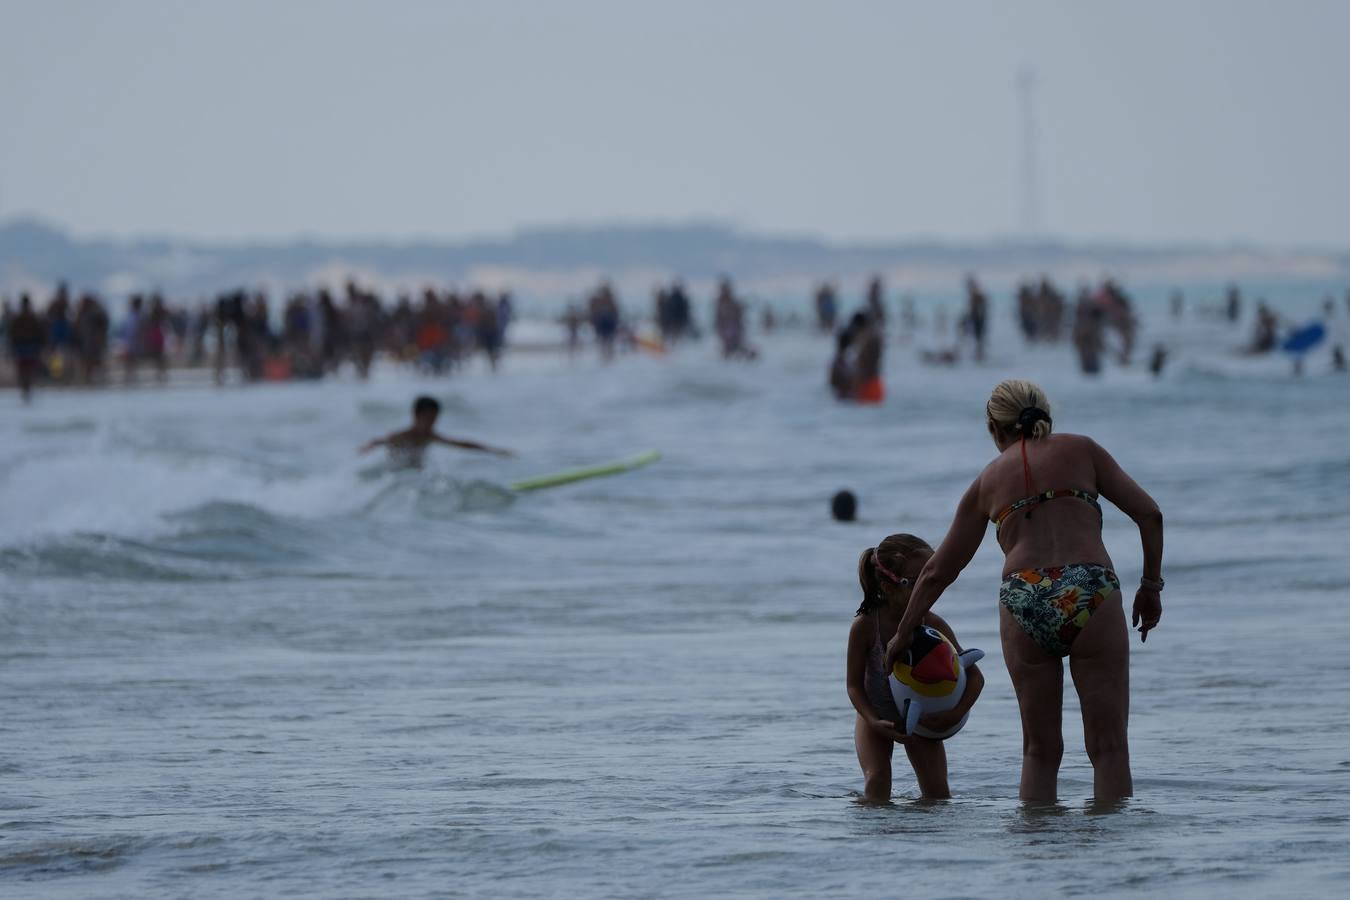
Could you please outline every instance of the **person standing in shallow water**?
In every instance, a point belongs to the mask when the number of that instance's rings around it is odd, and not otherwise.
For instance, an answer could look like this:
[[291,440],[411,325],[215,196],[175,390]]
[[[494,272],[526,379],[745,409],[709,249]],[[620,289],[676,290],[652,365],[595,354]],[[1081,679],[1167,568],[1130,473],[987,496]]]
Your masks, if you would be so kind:
[[1057,796],[1057,775],[1063,752],[1062,726],[1063,658],[1067,656],[1081,706],[1087,754],[1094,768],[1094,798],[1109,801],[1133,794],[1127,738],[1129,649],[1119,582],[1101,536],[1100,496],[1110,500],[1137,524],[1143,548],[1143,577],[1134,598],[1132,620],[1144,641],[1161,617],[1163,522],[1157,503],[1097,444],[1086,436],[1051,433],[1050,405],[1042,389],[1027,381],[1009,380],[996,386],[986,407],[987,427],[1000,453],[962,496],[948,534],[918,575],[909,604],[886,650],[888,667],[910,644],[926,613],[972,559],[991,520],[1005,555],[1000,593],[1000,632],[1005,659],[1018,699],[1023,731],[1023,760],[1020,795],[1024,800],[1053,801]]
[[18,384],[24,401],[30,401],[34,383],[41,366],[41,355],[46,342],[46,335],[42,320],[35,314],[29,294],[22,294],[18,313],[11,318],[7,325],[7,338],[11,355],[15,365]]
[[985,354],[988,308],[988,299],[973,276],[967,276],[966,285],[968,297],[968,306],[965,320],[975,346],[974,357],[976,362],[983,362]]
[[854,389],[854,380],[851,356],[851,346],[853,338],[853,332],[851,328],[842,329],[836,339],[836,351],[829,369],[828,382],[836,398],[841,401],[847,401],[852,397]]
[[865,302],[865,311],[873,326],[880,332],[884,333],[887,320],[884,298],[884,286],[880,276],[873,276],[867,287]]
[[884,383],[880,377],[883,346],[881,334],[864,312],[857,312],[837,337],[836,351],[829,370],[829,384],[838,400],[865,403],[880,403],[884,398]]
[[829,333],[834,329],[837,313],[837,301],[835,289],[830,283],[825,282],[818,287],[815,296],[815,310],[818,329],[822,332]]
[[[848,361],[850,390],[847,399],[864,404],[878,404],[885,399],[885,386],[881,375],[884,350],[883,334],[874,320],[860,311],[854,314],[848,327],[851,336],[846,355]],[[835,378],[832,372],[832,384]]]

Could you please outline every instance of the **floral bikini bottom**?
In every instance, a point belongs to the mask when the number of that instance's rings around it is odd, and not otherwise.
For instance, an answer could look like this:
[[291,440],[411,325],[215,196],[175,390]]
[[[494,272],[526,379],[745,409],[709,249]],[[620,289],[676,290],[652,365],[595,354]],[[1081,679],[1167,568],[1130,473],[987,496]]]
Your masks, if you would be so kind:
[[1114,572],[1102,565],[1088,564],[1048,568],[1019,570],[1009,574],[1000,587],[1000,601],[1029,636],[1050,655],[1062,658],[1068,655],[1073,641],[1087,623],[1091,615],[1112,592],[1119,590],[1119,582]]

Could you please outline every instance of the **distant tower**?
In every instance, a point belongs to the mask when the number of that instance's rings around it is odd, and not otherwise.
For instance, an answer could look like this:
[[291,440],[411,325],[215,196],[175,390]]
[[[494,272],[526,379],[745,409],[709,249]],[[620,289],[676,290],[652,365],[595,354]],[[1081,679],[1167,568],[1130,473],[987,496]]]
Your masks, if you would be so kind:
[[1041,235],[1043,227],[1040,202],[1037,151],[1038,139],[1035,112],[1035,92],[1037,84],[1036,68],[1027,63],[1019,68],[1016,81],[1018,93],[1021,125],[1020,208],[1020,229],[1023,237],[1029,238]]

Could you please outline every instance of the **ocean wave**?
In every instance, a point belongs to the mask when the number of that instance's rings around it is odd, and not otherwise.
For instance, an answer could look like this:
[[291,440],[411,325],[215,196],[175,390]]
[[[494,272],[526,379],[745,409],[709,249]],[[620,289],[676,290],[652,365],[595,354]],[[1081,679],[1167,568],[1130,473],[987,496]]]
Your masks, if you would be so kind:
[[281,512],[298,513],[331,507],[340,481],[331,477],[270,478],[248,461],[223,457],[186,459],[122,450],[104,452],[88,451],[27,457],[13,466],[0,484],[0,546],[24,544],[46,538],[83,534],[135,537],[157,536],[178,527],[165,516],[222,500],[266,505]]
[[57,876],[106,871],[121,865],[150,843],[143,838],[110,836],[37,843],[0,852],[0,872],[28,877]]
[[10,575],[25,577],[60,578],[90,578],[157,582],[174,581],[217,580],[230,576],[230,571],[209,564],[210,560],[194,559],[191,555],[171,550],[151,542],[133,540],[105,534],[89,533],[46,539],[0,549],[0,568]]
[[90,418],[78,417],[70,419],[50,420],[38,420],[26,422],[21,426],[23,432],[32,435],[44,435],[59,436],[92,433],[97,430],[99,424]]
[[[9,545],[0,547],[0,569],[11,575],[34,577],[65,577],[160,581],[232,579],[242,570],[254,573],[322,569],[352,524],[384,527],[392,521],[443,520],[462,513],[500,510],[514,502],[515,494],[503,486],[485,481],[462,481],[436,471],[381,472],[368,485],[333,484],[333,500],[315,509],[303,503],[287,505],[285,496],[272,498],[272,507],[243,500],[212,499],[183,508],[160,511],[125,528],[91,529],[11,535]],[[279,512],[275,506],[300,506],[305,514]]]
[[302,520],[280,516],[253,504],[225,501],[212,501],[190,509],[163,515],[164,520],[179,525],[181,530],[154,542],[164,552],[199,560],[230,562],[273,563],[305,558],[311,555],[305,546],[307,538],[313,536],[311,528]]
[[462,481],[442,472],[431,470],[406,470],[387,473],[378,492],[365,503],[361,510],[362,514],[384,516],[394,513],[413,512],[422,517],[437,518],[462,512],[486,511],[504,508],[514,502],[516,494],[504,486],[481,480]]
[[[269,563],[303,556],[315,526],[359,517],[439,519],[459,513],[500,509],[512,503],[515,495],[501,484],[456,478],[440,468],[398,469],[382,464],[360,470],[355,460],[329,468],[269,465],[248,454],[194,454],[174,447],[82,451],[28,455],[12,462],[0,482],[0,545],[9,561],[26,570],[65,571],[67,553],[100,552],[110,541],[125,540],[129,546],[153,545],[160,554],[207,560]],[[96,571],[138,572],[134,564],[94,562]],[[154,578],[156,565],[141,573]]]

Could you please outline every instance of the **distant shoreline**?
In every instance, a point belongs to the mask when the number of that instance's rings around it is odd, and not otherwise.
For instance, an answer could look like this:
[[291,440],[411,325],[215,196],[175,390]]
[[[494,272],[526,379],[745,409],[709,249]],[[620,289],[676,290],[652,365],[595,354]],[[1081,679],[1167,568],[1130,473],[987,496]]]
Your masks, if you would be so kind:
[[652,285],[678,275],[696,288],[726,274],[750,294],[805,293],[826,278],[849,290],[873,273],[919,291],[954,282],[973,270],[992,287],[1024,277],[1045,275],[1066,282],[1109,275],[1145,283],[1304,278],[1350,281],[1350,249],[1263,247],[1245,244],[1150,244],[1043,240],[840,242],[748,232],[722,224],[586,226],[523,229],[507,237],[460,241],[338,241],[208,242],[166,239],[115,240],[75,238],[63,230],[33,219],[0,223],[0,293],[46,289],[65,278],[74,287],[116,297],[135,291],[161,290],[179,297],[203,296],[240,286],[265,286],[277,292],[301,286],[339,283],[349,277],[394,292],[429,284],[475,285],[532,298],[564,298],[589,290],[601,277],[609,277],[623,294],[646,293]]

